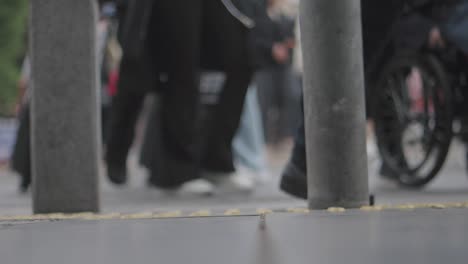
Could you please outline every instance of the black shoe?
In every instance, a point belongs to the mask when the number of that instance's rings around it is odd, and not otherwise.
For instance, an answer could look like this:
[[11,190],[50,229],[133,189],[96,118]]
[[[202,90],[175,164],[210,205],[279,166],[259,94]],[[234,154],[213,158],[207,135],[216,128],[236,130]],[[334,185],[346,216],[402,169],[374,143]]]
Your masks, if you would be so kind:
[[162,182],[155,177],[151,177],[151,175],[147,180],[147,186],[151,188],[161,189],[166,190],[175,190],[181,186],[182,185],[178,183],[174,183],[170,182],[171,183],[166,182]]
[[465,145],[465,163],[467,175],[468,175],[468,143],[466,144]]
[[307,177],[306,172],[292,162],[290,161],[287,165],[282,175],[280,185],[280,189],[289,194],[298,198],[307,200]]
[[393,181],[397,181],[399,177],[399,175],[392,170],[387,164],[383,163],[382,164],[380,168],[379,173],[380,174],[382,178]]
[[121,185],[125,184],[127,180],[127,176],[126,167],[124,166],[119,165],[107,164],[107,175],[109,180],[113,183],[117,185]]
[[27,193],[31,186],[31,176],[30,169],[27,169],[20,171],[13,168],[19,175],[20,177],[19,188],[19,192],[25,194],[23,193]]
[[23,193],[27,193],[30,187],[31,183],[30,178],[24,177],[22,177],[21,180],[19,188],[19,192],[25,194]]

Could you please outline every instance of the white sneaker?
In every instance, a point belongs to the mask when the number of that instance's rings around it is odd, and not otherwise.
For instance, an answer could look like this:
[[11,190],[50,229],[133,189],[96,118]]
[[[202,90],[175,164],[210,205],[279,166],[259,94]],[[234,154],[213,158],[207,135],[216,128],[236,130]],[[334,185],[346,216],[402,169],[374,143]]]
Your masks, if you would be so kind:
[[368,163],[374,163],[378,161],[379,159],[379,151],[376,143],[374,139],[372,138],[366,140],[366,145],[367,159]]
[[184,194],[194,195],[199,196],[209,196],[214,194],[214,185],[208,181],[204,179],[196,179],[184,183],[177,189],[177,193]]
[[245,193],[249,193],[253,191],[255,186],[255,182],[254,182],[253,178],[245,174],[233,173],[205,173],[205,178],[214,184],[216,189],[221,192],[234,193],[239,193],[237,192]]
[[246,166],[237,165],[236,168],[238,174],[246,175],[246,177],[250,177],[253,181],[256,186],[268,184],[271,180],[271,178],[269,174],[266,170],[262,170],[258,171],[245,167]]

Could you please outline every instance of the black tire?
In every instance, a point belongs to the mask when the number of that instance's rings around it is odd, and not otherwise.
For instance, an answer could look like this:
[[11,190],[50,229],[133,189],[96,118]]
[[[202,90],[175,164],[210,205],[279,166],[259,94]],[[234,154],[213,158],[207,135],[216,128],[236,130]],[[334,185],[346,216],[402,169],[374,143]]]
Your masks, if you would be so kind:
[[[377,83],[373,108],[377,141],[378,147],[384,164],[397,181],[403,186],[414,188],[421,187],[428,183],[435,177],[442,167],[447,156],[453,134],[452,130],[453,112],[453,96],[448,77],[439,59],[429,53],[417,54],[410,54],[406,53],[392,58],[383,69]],[[413,69],[418,69],[419,79],[422,83],[421,98],[414,99],[414,95],[407,84],[409,75],[413,72]],[[410,158],[412,154],[417,155],[422,154],[422,158],[415,162]],[[410,131],[421,135],[407,139]],[[418,145],[419,151],[415,151],[412,147]]]

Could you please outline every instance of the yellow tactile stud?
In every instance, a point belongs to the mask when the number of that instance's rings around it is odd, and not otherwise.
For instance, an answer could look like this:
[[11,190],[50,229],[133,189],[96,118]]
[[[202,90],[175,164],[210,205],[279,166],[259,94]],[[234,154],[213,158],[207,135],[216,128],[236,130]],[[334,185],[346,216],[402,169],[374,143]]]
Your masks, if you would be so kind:
[[207,217],[212,215],[211,211],[209,210],[200,210],[195,212],[194,212],[189,215],[189,216],[194,217]]
[[166,212],[160,213],[153,215],[157,218],[173,218],[180,217],[182,216],[182,212],[180,211],[174,211],[170,212]]
[[83,220],[107,220],[120,219],[121,215],[122,214],[116,213],[110,213],[108,214],[103,214],[95,215],[85,216],[84,215]]
[[24,216],[19,216],[18,219],[21,220],[44,220],[45,218],[45,216],[43,215],[38,215],[28,216],[22,215]]
[[345,212],[346,210],[345,208],[339,207],[331,207],[327,209],[328,212],[337,213],[341,212]]
[[82,213],[75,213],[70,215],[73,215],[75,217],[85,217],[95,215],[95,213],[89,212],[84,212]]
[[412,210],[416,208],[416,206],[411,204],[402,204],[404,205],[399,205],[395,206],[395,209],[402,210]]
[[443,204],[437,203],[433,203],[429,205],[431,207],[429,208],[439,209],[443,209],[448,208],[448,206]]
[[[48,220],[51,218],[46,214],[36,214],[28,217],[32,220]],[[22,220],[27,220],[28,216],[23,216],[21,217],[20,218],[20,219],[23,218]]]
[[151,212],[143,212],[141,213],[130,214],[122,215],[119,217],[122,219],[149,219],[154,217],[153,213]]
[[270,209],[260,208],[256,210],[256,213],[262,215],[270,214],[274,212]]
[[448,203],[446,204],[447,208],[463,208],[464,206],[464,204],[459,202],[454,202],[452,203]]
[[2,216],[0,219],[0,221],[10,221],[18,219],[20,216]]
[[310,213],[310,210],[307,208],[290,208],[286,210],[288,211],[286,212],[293,213]]
[[86,213],[82,213],[66,214],[59,215],[59,219],[82,219],[92,217],[94,217],[98,214],[87,212]]
[[382,206],[362,206],[360,209],[360,210],[365,211],[381,211],[385,208]]
[[61,219],[66,216],[65,215],[60,213],[54,213],[50,214],[47,214],[36,216],[43,219],[51,220],[52,219],[57,219],[57,220]]
[[228,209],[230,210],[226,210],[224,213],[225,216],[234,216],[242,214],[240,213],[242,212],[238,209]]

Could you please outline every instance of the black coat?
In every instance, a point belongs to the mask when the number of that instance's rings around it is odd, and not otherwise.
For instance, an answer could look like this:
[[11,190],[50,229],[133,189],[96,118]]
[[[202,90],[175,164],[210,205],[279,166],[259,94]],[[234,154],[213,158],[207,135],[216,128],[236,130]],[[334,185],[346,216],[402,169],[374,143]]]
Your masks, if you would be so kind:
[[[148,28],[150,21],[153,4],[155,0],[120,0],[118,4],[121,16],[121,29],[119,37],[124,53],[130,58],[137,58],[142,55],[147,40]],[[222,2],[231,15],[235,17],[248,28],[253,28],[255,25],[255,17],[259,17],[259,13],[266,12],[264,0],[238,0],[234,1],[228,0],[218,0]]]
[[295,20],[284,15],[281,15],[273,19],[264,13],[255,18],[255,27],[251,30],[250,40],[252,44],[253,53],[253,57],[258,67],[266,67],[278,64],[273,60],[272,52],[272,48],[275,43],[282,42],[288,39],[294,39],[294,34]]
[[[405,36],[400,37],[401,40],[407,37],[414,40],[414,44],[421,41],[421,37],[425,35],[435,23],[439,23],[445,19],[450,12],[451,8],[458,3],[467,0],[390,0],[386,1],[366,0],[362,0],[362,9],[363,39],[364,51],[364,60],[366,64],[371,62],[376,55],[386,39],[394,30],[405,29],[409,24],[412,28],[406,28]],[[422,11],[421,16],[404,16],[415,7]],[[418,27],[419,31],[411,30]],[[395,26],[400,28],[393,28]]]

